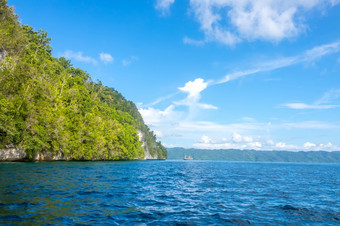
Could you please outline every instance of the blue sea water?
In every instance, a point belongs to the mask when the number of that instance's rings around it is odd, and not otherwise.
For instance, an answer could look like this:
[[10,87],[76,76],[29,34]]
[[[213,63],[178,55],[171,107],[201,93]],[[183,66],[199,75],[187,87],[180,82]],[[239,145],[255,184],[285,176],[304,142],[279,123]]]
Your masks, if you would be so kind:
[[124,225],[146,224],[157,225],[180,224],[199,225],[214,224],[218,225],[275,224],[300,224],[340,225],[340,164],[249,163],[243,162],[195,161],[126,161],[124,162],[52,162],[18,163],[0,163],[0,225],[30,224],[34,225],[49,224],[99,224]]

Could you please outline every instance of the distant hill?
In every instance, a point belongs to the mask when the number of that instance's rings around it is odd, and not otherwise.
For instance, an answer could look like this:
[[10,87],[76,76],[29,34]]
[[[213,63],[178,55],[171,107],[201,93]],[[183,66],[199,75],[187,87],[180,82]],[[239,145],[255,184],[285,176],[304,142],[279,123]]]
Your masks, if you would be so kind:
[[168,158],[173,160],[178,159],[183,159],[184,155],[190,155],[196,160],[213,160],[236,161],[250,161],[273,162],[295,162],[318,163],[340,163],[340,151],[329,152],[323,151],[301,151],[297,152],[287,151],[264,151],[248,150],[226,149],[215,150],[199,149],[170,148],[168,148]]

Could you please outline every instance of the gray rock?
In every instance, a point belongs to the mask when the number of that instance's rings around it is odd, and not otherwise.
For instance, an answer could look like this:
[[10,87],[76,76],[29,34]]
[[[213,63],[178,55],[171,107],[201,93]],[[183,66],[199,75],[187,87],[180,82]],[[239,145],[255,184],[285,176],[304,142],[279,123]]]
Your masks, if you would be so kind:
[[5,52],[0,50],[0,63],[2,60],[6,55],[6,53]]
[[153,156],[150,154],[149,149],[146,143],[145,139],[145,135],[142,131],[138,130],[138,132],[139,140],[142,141],[142,146],[144,150],[145,155],[144,160],[155,160],[160,158],[157,155]]
[[6,148],[4,149],[0,149],[0,160],[3,161],[17,161],[24,160],[26,157],[26,153],[23,151],[19,149],[11,148]]

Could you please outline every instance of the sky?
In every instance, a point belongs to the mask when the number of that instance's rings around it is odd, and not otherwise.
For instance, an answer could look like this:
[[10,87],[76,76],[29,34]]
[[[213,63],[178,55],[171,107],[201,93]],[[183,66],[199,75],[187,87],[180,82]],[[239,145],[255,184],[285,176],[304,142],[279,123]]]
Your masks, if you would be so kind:
[[14,7],[20,22],[48,32],[55,57],[63,56],[71,60],[73,65],[87,71],[95,82],[99,80],[105,85],[114,88],[136,104],[146,123],[166,147],[176,147],[218,149],[227,148],[265,150],[315,151],[322,150],[329,151],[340,150],[340,0],[256,0],[123,0],[119,1],[101,0],[8,0],[8,4]]

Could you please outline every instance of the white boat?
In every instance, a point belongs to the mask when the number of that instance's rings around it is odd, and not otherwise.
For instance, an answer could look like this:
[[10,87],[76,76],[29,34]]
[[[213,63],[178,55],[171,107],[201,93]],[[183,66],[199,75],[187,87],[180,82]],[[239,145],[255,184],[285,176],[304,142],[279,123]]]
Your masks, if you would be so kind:
[[189,155],[185,155],[183,159],[184,160],[193,160],[193,158]]

